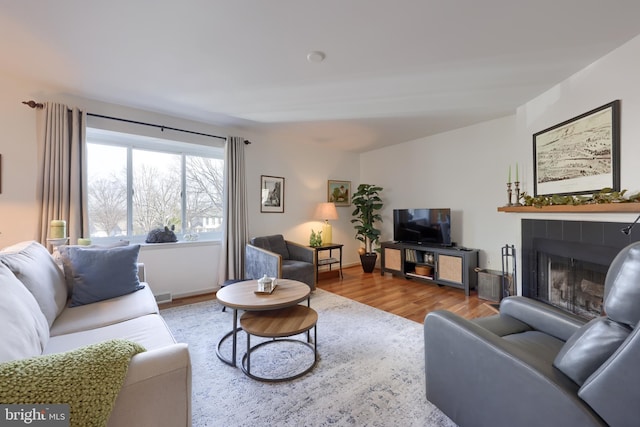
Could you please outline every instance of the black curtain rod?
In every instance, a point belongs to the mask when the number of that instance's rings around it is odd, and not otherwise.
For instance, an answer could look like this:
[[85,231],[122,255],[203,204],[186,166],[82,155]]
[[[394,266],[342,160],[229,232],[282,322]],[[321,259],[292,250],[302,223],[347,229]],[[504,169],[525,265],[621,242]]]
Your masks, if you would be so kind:
[[[226,137],[198,132],[187,130],[175,128],[167,126],[126,119],[103,115],[92,113],[87,113],[88,116],[96,117],[101,118],[118,121],[134,124],[152,127],[158,128],[164,131],[165,129],[175,131],[209,137],[226,140]],[[247,143],[247,141],[244,142]]]
[[[167,126],[137,121],[126,119],[103,115],[92,113],[87,113],[88,117],[89,116],[119,121],[140,125],[153,127],[161,129],[163,132],[165,129],[175,131],[197,135],[209,137],[226,140],[228,138],[221,136],[215,135],[198,132],[187,130],[175,128]],[[43,108],[43,103],[37,103],[32,100],[30,101],[23,101],[22,103],[32,108]],[[246,145],[251,144],[251,141],[245,140],[244,142]]]

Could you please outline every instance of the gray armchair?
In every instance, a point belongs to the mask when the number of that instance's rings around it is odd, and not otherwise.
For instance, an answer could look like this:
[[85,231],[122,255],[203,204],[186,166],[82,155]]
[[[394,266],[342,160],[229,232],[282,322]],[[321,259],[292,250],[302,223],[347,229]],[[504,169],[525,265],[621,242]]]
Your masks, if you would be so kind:
[[251,239],[245,250],[245,279],[259,279],[265,274],[270,277],[275,277],[296,280],[307,284],[311,290],[315,290],[316,251],[310,248],[284,239],[283,235],[270,235],[272,236],[256,237]]
[[499,315],[468,321],[450,312],[438,311],[427,314],[424,324],[426,387],[427,398],[460,426],[636,426],[640,421],[640,340],[638,324],[640,320],[640,243],[635,243],[622,250],[613,261],[606,276],[604,308],[606,315],[586,322],[540,302],[521,297],[509,297],[501,301]]

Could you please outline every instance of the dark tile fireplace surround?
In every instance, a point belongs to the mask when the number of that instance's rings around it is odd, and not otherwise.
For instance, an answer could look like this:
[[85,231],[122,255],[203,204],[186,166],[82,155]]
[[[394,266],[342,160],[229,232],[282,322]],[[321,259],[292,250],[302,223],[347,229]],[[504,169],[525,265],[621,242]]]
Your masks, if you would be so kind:
[[608,267],[613,259],[621,249],[636,241],[640,241],[640,229],[633,229],[629,236],[620,232],[628,223],[554,220],[541,220],[523,219],[521,223],[522,241],[522,294],[554,305],[588,319],[600,315],[604,287],[604,280]]

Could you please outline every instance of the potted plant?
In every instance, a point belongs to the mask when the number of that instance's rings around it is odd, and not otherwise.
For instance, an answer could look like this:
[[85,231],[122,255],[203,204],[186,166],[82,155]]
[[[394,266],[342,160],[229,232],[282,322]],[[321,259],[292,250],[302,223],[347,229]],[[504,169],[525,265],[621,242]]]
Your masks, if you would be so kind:
[[374,269],[379,249],[373,246],[379,243],[380,230],[374,227],[376,221],[382,222],[381,215],[377,212],[384,206],[378,194],[384,188],[369,184],[360,184],[352,197],[352,202],[356,207],[352,214],[356,218],[350,219],[356,231],[356,239],[364,243],[364,252],[360,256],[364,272],[370,273]]

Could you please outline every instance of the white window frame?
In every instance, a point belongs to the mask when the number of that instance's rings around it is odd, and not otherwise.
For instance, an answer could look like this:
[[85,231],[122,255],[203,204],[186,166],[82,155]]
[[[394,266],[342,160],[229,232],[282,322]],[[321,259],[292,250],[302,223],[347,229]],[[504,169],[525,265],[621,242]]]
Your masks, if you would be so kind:
[[[146,235],[133,235],[133,150],[140,150],[179,155],[181,156],[181,223],[186,225],[186,210],[187,206],[186,189],[186,156],[204,157],[224,160],[224,147],[219,144],[213,144],[207,145],[145,136],[131,133],[111,131],[87,126],[86,131],[86,138],[87,144],[97,144],[125,148],[127,158],[126,162],[127,174],[127,229],[126,236],[120,236],[91,238],[97,243],[108,243],[126,239],[133,243],[145,243]],[[197,241],[220,241],[222,237],[222,226],[219,231],[203,233],[198,236]],[[185,233],[184,228],[177,234],[178,240],[184,242]]]

